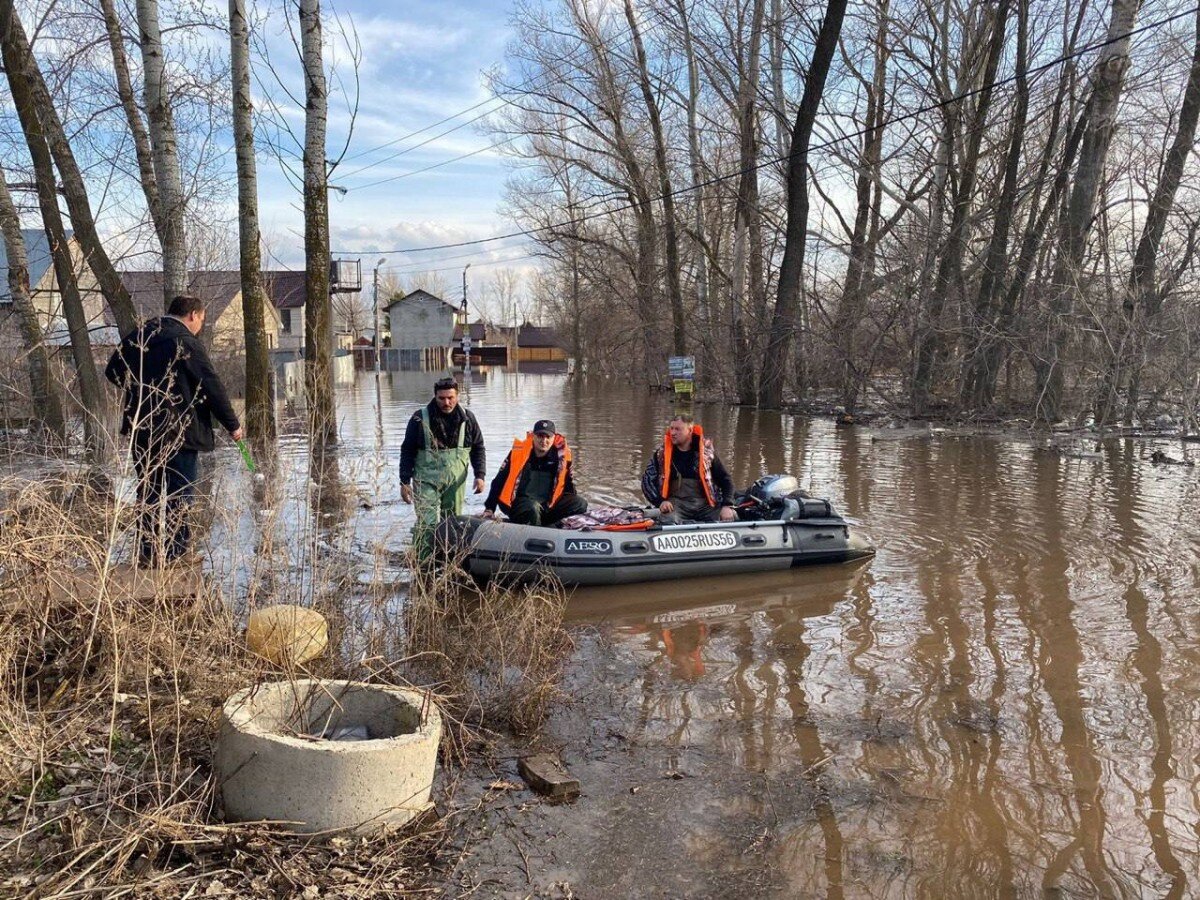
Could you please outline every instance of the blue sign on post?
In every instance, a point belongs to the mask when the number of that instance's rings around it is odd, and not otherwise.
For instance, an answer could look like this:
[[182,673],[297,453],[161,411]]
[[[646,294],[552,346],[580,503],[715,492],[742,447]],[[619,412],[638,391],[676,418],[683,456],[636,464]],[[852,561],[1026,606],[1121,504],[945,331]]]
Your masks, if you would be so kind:
[[669,373],[674,392],[678,394],[689,394],[693,393],[695,373],[695,361],[693,356],[671,356],[668,361]]

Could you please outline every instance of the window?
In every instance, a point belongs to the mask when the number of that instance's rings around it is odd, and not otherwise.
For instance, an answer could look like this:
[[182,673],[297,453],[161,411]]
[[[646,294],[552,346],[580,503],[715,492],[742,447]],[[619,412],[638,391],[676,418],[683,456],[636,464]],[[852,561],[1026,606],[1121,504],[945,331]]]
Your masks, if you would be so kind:
[[283,333],[290,334],[292,333],[292,324],[291,309],[284,309],[280,311],[281,329]]

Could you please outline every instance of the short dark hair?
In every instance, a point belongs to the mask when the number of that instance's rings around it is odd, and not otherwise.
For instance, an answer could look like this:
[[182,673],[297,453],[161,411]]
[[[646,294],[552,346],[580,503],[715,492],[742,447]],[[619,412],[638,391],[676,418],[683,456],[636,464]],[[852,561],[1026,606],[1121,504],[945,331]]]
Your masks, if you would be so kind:
[[677,412],[671,416],[670,422],[678,420],[686,424],[690,425],[694,424],[694,418],[692,414],[683,412]]
[[167,310],[168,314],[180,318],[184,318],[193,313],[203,312],[205,308],[205,304],[203,300],[197,297],[188,295],[177,295],[171,301]]
[[459,391],[459,383],[452,377],[445,377],[436,381],[434,385],[434,390],[435,394],[440,391],[447,390]]

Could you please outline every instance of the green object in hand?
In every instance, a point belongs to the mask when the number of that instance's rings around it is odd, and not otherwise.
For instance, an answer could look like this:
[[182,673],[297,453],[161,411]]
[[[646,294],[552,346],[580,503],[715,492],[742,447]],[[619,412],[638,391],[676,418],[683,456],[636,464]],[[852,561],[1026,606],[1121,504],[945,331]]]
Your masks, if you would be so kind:
[[256,472],[256,467],[249,450],[244,439],[236,442],[246,466],[248,470],[252,473]]

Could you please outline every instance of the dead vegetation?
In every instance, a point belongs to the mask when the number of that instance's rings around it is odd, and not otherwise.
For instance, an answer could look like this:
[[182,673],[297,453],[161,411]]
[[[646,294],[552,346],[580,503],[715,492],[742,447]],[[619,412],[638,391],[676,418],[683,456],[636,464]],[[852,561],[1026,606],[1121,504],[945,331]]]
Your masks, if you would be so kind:
[[[522,591],[478,590],[449,573],[415,575],[407,602],[376,570],[368,584],[348,573],[343,560],[313,558],[310,565],[329,567],[309,601],[329,618],[336,652],[292,672],[279,672],[244,649],[244,609],[276,602],[262,590],[234,598],[214,580],[167,568],[136,574],[115,563],[132,515],[113,495],[68,478],[61,482],[0,482],[5,504],[0,517],[0,897],[156,896],[353,897],[396,896],[422,889],[456,819],[446,815],[457,779],[454,765],[492,729],[536,727],[552,696],[567,639],[561,626],[564,595],[550,584]],[[210,764],[222,702],[238,689],[272,678],[314,675],[405,684],[434,690],[452,734],[443,742],[445,763],[435,795],[441,813],[429,813],[402,831],[369,839],[343,836],[295,837],[264,825],[224,824]]]

